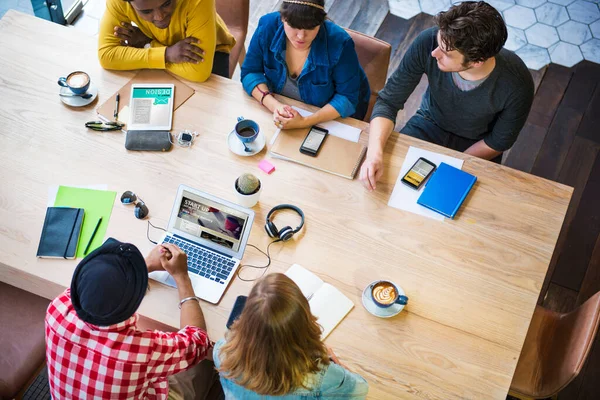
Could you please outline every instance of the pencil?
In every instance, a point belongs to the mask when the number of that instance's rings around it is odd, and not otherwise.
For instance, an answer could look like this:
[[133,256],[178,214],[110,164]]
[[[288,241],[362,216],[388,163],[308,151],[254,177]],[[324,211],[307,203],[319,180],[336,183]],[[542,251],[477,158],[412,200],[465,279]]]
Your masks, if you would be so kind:
[[91,237],[86,247],[84,252],[84,256],[87,255],[88,251],[93,240],[98,230],[102,220],[102,217],[100,217],[95,227]]

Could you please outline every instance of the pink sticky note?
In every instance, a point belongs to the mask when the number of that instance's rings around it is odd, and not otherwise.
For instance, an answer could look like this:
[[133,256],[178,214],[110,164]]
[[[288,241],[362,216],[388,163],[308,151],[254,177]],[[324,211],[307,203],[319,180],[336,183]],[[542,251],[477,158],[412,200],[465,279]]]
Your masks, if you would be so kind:
[[268,174],[272,173],[275,169],[274,165],[265,159],[263,159],[263,160],[259,162],[258,167],[266,173]]

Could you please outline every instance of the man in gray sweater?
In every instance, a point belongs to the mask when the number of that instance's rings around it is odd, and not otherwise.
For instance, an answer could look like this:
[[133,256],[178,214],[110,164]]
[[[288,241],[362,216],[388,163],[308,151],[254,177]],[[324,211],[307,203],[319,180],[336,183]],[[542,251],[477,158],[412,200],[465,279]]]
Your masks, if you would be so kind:
[[402,133],[478,157],[497,162],[501,161],[502,152],[508,150],[514,143],[528,116],[534,96],[534,87],[531,75],[522,60],[512,52],[502,48],[508,36],[506,26],[498,11],[485,2],[462,2],[435,16],[437,26],[423,31],[410,46],[397,69],[380,92],[371,117],[369,144],[366,158],[361,168],[360,179],[368,190],[374,190],[377,182],[383,174],[383,150],[386,142],[394,128],[397,114],[420,81],[423,74],[427,74],[429,86],[423,96],[420,108],[401,130]]

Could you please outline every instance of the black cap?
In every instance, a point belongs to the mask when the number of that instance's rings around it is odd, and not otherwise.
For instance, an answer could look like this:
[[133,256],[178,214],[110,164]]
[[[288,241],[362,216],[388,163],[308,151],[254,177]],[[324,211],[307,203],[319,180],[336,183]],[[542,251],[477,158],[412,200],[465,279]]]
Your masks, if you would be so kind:
[[148,272],[144,257],[134,245],[113,240],[108,240],[99,248],[95,250],[83,259],[75,269],[71,284],[71,299],[75,310],[80,319],[93,325],[104,326],[112,325],[125,321],[135,313],[142,301],[148,286]]

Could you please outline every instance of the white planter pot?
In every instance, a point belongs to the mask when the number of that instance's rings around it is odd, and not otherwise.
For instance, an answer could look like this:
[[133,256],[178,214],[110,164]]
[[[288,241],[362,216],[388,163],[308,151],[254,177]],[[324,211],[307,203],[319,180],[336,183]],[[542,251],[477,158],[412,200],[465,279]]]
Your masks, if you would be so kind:
[[236,182],[234,182],[234,191],[236,194],[238,204],[245,207],[250,208],[256,205],[259,200],[262,189],[262,182],[260,185],[259,190],[255,193],[250,195],[246,195],[242,194],[237,190],[236,186]]

